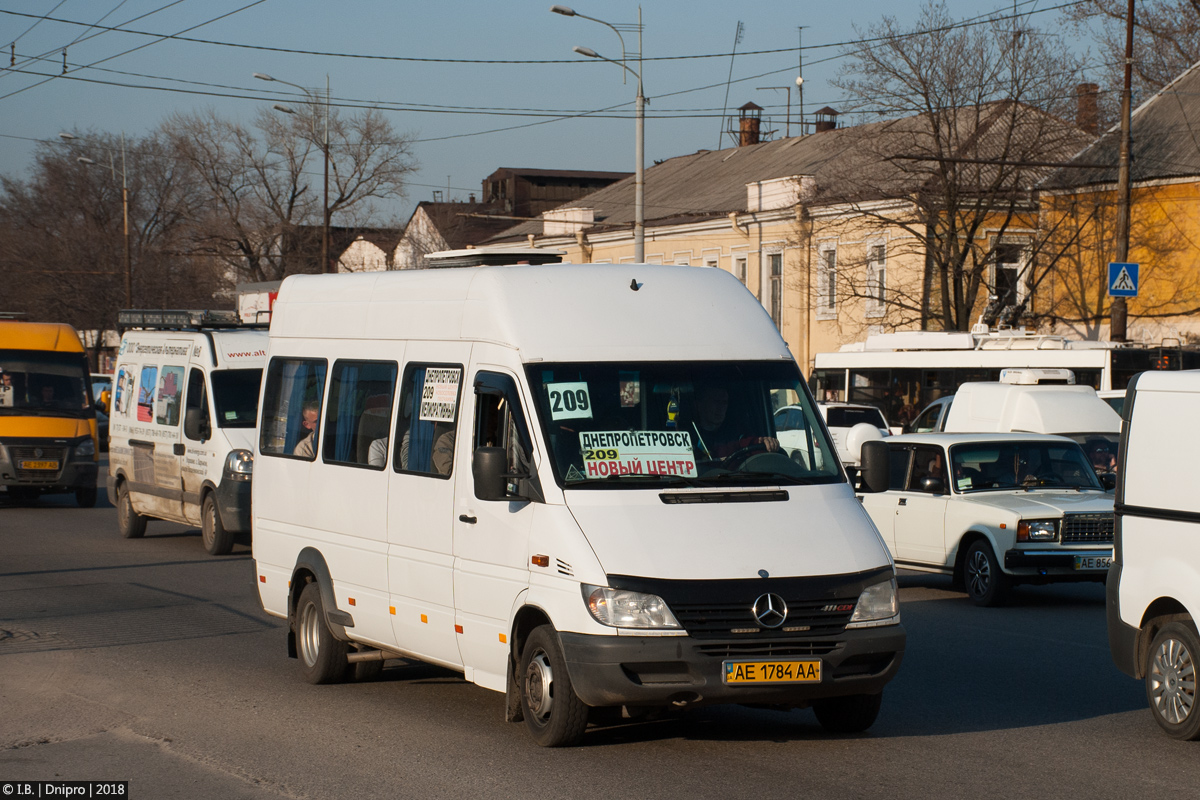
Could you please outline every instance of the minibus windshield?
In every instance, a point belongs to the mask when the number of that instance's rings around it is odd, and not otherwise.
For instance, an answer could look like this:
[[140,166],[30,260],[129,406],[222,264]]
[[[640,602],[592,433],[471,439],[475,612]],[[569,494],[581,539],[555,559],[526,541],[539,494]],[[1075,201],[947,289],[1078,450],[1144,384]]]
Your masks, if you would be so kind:
[[84,354],[31,350],[0,350],[0,415],[92,417],[94,413],[88,389],[89,374]]
[[954,487],[958,492],[971,492],[984,490],[1045,489],[1091,489],[1103,491],[1096,474],[1079,445],[1073,442],[1053,443],[1028,441],[978,443],[952,446],[950,450]]
[[252,428],[256,426],[258,397],[262,373],[261,369],[215,370],[211,375],[218,426],[224,428]]
[[568,363],[530,365],[526,367],[557,481],[566,488],[638,487],[795,485],[844,482],[842,469],[796,365],[790,362],[707,362]]

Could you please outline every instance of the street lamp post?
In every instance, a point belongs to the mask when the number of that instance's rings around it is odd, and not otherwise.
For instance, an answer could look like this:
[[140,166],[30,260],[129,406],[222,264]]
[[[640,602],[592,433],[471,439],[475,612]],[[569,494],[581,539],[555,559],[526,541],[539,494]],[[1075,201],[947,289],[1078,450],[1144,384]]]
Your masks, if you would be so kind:
[[[327,73],[326,80],[324,133],[322,147],[324,166],[323,213],[321,256],[322,272],[329,273],[337,270],[330,270],[329,255],[330,238],[329,234],[330,224],[330,213],[328,197],[330,152],[329,143],[330,93],[329,77]],[[319,94],[302,86],[261,73],[253,73],[253,77],[264,81],[279,82],[301,90],[315,107],[318,103]],[[272,108],[283,113],[292,114],[297,113],[291,108],[282,104],[274,104]],[[315,119],[313,125],[314,139],[316,136]]]
[[636,126],[635,139],[635,215],[634,230],[635,262],[644,263],[645,259],[644,244],[645,236],[644,203],[644,110],[646,101],[643,91],[642,75],[643,71],[642,56],[642,25],[640,5],[637,28],[638,38],[638,68],[636,73],[625,64],[626,58],[625,45],[619,29],[611,23],[579,13],[568,7],[561,5],[553,5],[550,11],[565,16],[577,16],[609,27],[617,34],[622,46],[622,60],[618,62],[607,58],[588,48],[578,46],[573,48],[575,52],[586,57],[595,58],[617,64],[637,79],[637,90],[635,106]]
[[[125,298],[126,308],[133,308],[132,293],[132,278],[129,230],[129,211],[127,177],[125,139],[123,131],[121,135],[122,179],[123,238],[124,248]],[[78,156],[77,162],[90,165],[97,164],[93,159],[83,156]],[[59,137],[65,142],[79,138],[71,134],[60,132]],[[110,150],[110,170],[115,183],[115,161]]]

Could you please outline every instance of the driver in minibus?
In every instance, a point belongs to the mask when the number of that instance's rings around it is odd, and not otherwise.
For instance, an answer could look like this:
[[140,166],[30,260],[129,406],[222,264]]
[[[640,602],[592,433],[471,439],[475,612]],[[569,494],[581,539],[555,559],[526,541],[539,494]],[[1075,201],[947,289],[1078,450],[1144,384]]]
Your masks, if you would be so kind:
[[694,440],[693,445],[698,462],[723,460],[740,451],[753,448],[776,453],[781,449],[776,437],[748,435],[729,414],[729,392],[725,386],[713,384],[699,386],[695,393],[695,415],[689,426]]

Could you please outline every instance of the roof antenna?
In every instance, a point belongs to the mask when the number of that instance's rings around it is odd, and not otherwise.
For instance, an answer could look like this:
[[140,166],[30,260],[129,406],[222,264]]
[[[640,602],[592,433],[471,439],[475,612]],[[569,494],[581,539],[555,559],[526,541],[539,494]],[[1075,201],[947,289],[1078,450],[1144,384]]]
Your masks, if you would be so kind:
[[635,292],[640,289],[642,285],[637,282],[635,278],[631,280],[630,289]]

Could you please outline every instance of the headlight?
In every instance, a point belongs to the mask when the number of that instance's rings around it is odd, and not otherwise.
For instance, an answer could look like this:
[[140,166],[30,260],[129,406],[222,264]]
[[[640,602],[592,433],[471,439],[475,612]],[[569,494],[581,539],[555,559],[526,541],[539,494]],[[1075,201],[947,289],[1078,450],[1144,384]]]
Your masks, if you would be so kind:
[[225,475],[238,480],[249,480],[252,474],[253,466],[253,452],[243,449],[238,449],[230,452],[227,457],[224,468]]
[[896,580],[893,578],[887,581],[870,586],[862,591],[857,604],[847,628],[860,628],[894,624],[899,622],[898,594]]
[[680,629],[680,625],[664,601],[659,596],[582,584],[582,590],[585,601],[592,616],[603,625],[620,628],[661,629]]
[[1055,520],[1027,521],[1019,521],[1017,533],[1017,541],[1056,541],[1057,537],[1057,524]]
[[78,444],[75,448],[75,455],[81,457],[90,457],[95,455],[95,444],[92,438],[89,436]]

